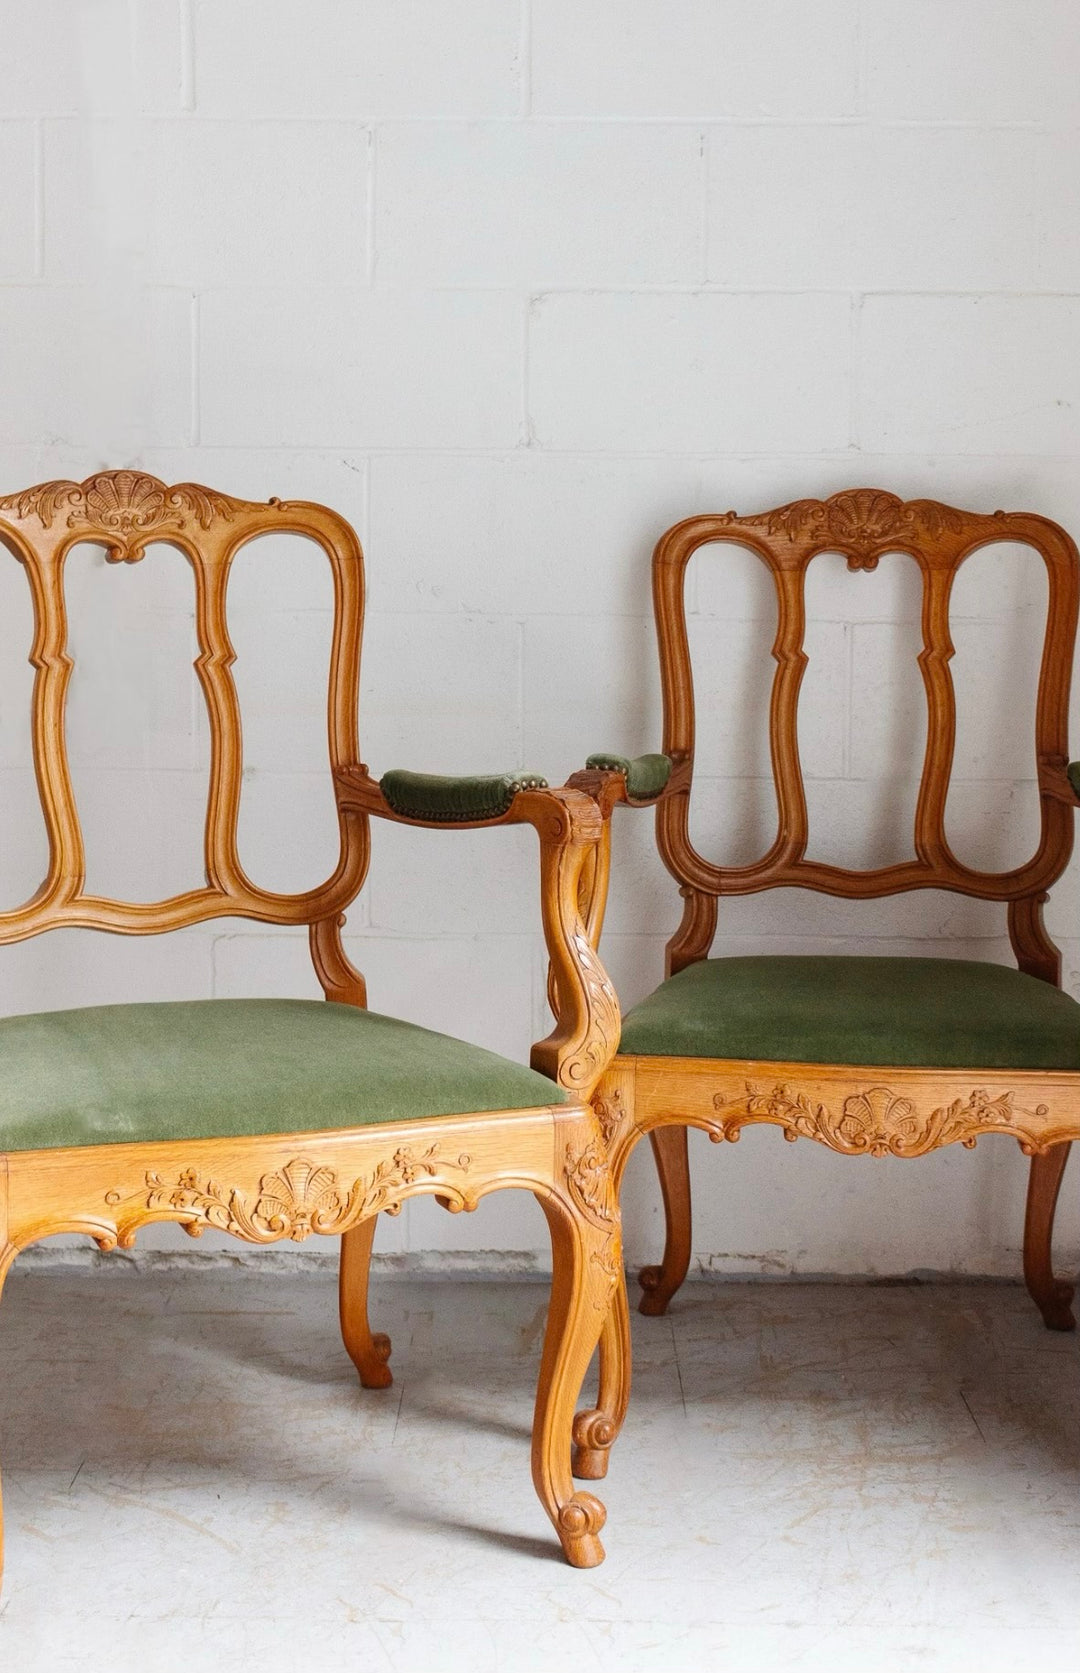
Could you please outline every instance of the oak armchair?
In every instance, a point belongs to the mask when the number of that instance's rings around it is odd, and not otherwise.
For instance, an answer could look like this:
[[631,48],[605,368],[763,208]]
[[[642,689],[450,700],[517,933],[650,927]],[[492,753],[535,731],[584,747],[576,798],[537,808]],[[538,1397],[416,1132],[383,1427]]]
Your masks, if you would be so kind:
[[[387,1385],[389,1342],[368,1327],[366,1292],[374,1220],[417,1193],[433,1194],[449,1210],[470,1210],[490,1191],[514,1186],[535,1193],[551,1227],[554,1277],[537,1394],[532,1454],[534,1484],[571,1564],[590,1567],[602,1560],[603,1506],[589,1493],[575,1492],[570,1469],[572,1407],[598,1337],[620,1266],[619,1220],[589,1095],[618,1043],[617,1003],[579,915],[580,878],[602,830],[595,804],[583,794],[527,775],[461,782],[394,773],[377,783],[358,759],[357,696],[363,605],[362,553],[351,527],[329,509],[308,503],[250,503],[189,483],[170,488],[146,474],[123,471],[41,486],[0,500],[0,543],[23,566],[34,608],[32,740],[49,850],[48,875],[29,902],[0,914],[0,943],[63,927],[89,927],[126,935],[157,934],[224,915],[308,928],[312,960],[327,1002],[281,999],[111,1006],[0,1019],[0,1285],[20,1249],[55,1232],[85,1233],[103,1250],[128,1246],[151,1221],[176,1221],[194,1237],[211,1227],[254,1245],[339,1234],[343,1341],[367,1387]],[[203,887],[152,904],[104,898],[86,891],[84,851],[65,742],[65,699],[73,664],[67,645],[64,566],[73,545],[102,542],[111,562],[141,562],[151,541],[174,545],[190,562],[196,595],[197,671],[210,716],[211,744]],[[542,919],[555,977],[557,1026],[532,1052],[532,1068],[366,1009],[365,986],[342,943],[343,914],[365,880],[371,815],[413,825],[533,825],[539,837]],[[341,841],[337,866],[323,885],[300,894],[271,893],[245,875],[236,845],[243,751],[226,611],[230,565],[244,544],[267,531],[305,536],[323,550],[332,571],[335,605],[328,696],[328,743]]]
[[[849,1157],[916,1157],[953,1142],[972,1148],[983,1133],[1010,1135],[1032,1159],[1024,1242],[1025,1281],[1049,1328],[1072,1328],[1071,1287],[1054,1279],[1050,1257],[1054,1209],[1071,1139],[1080,1138],[1080,1006],[1060,990],[1061,959],[1043,924],[1042,906],[1071,855],[1080,770],[1067,761],[1067,709],[1080,580],[1076,545],[1061,528],[1037,515],[968,513],[931,501],[904,502],[880,490],[857,490],[752,516],[697,516],[672,527],[654,549],[653,586],[663,690],[663,755],[636,760],[598,754],[569,782],[592,795],[605,821],[605,839],[588,864],[583,910],[598,943],[608,882],[611,813],[615,805],[656,806],[658,847],[684,901],[682,921],[667,947],[667,980],[624,1018],[620,1049],[594,1095],[618,1187],[630,1149],[647,1131],[656,1157],[666,1218],[664,1259],[641,1273],[643,1313],[661,1314],[687,1274],[691,1248],[691,1194],[686,1135],[690,1125],[733,1143],[750,1123],[777,1125],[789,1141],[807,1137]],[[927,738],[910,859],[875,870],[854,870],[807,858],[808,820],[797,734],[797,705],[805,665],[805,583],[809,564],[824,551],[838,552],[871,584],[883,553],[908,553],[922,574],[922,673],[927,713]],[[1036,708],[1035,751],[1041,830],[1035,854],[1012,870],[985,873],[962,864],[949,847],[944,824],[956,728],[949,617],[951,587],[960,566],[976,549],[997,542],[1024,542],[1045,564],[1049,593]],[[722,562],[723,542],[750,549],[769,570],[778,603],[769,738],[779,821],[775,839],[760,860],[736,868],[703,859],[691,840],[689,818],[695,762],[694,695],[684,593],[687,564],[699,547],[718,545],[710,561]],[[931,887],[1002,903],[1018,969],[969,961],[827,957],[710,957],[721,898],[784,886],[862,900]],[[587,1473],[599,1476],[625,1410],[629,1357],[625,1294],[618,1288],[602,1342],[599,1408],[577,1420]]]

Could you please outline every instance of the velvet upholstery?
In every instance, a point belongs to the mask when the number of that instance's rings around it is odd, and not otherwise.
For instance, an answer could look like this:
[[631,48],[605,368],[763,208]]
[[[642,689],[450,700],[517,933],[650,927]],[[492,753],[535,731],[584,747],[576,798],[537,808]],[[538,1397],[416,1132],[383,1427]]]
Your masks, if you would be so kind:
[[1078,798],[1080,798],[1080,761],[1069,763],[1067,770],[1067,775],[1074,791]]
[[347,1005],[316,1001],[267,999],[116,1005],[0,1019],[0,1152],[98,1144],[336,1129],[395,1121],[564,1103],[567,1095],[548,1078],[500,1056],[450,1037]]
[[547,788],[547,780],[537,775],[523,772],[502,775],[450,777],[392,770],[382,777],[380,785],[383,795],[393,810],[404,817],[444,822],[463,822],[496,818],[507,812],[516,794],[521,790]]
[[930,1067],[1080,1069],[1080,1004],[1049,984],[1008,967],[988,963],[918,958],[762,956],[713,959],[694,963],[664,983],[624,1019],[620,1055],[660,1055],[776,1061]]
[[612,754],[601,753],[589,756],[586,763],[589,768],[621,772],[625,776],[628,795],[635,800],[649,800],[658,796],[667,784],[672,768],[672,762],[668,756],[659,753],[647,754],[634,758],[628,758]]

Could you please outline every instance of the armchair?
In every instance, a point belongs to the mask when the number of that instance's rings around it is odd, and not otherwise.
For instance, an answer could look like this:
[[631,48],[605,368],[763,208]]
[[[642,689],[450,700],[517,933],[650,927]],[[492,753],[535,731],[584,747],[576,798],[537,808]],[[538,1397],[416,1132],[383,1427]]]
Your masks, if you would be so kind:
[[[339,1234],[341,1323],[346,1348],[367,1387],[387,1385],[389,1342],[368,1327],[366,1284],[375,1217],[419,1193],[433,1194],[448,1210],[471,1210],[490,1191],[515,1187],[535,1193],[550,1225],[554,1273],[531,1445],[534,1485],[571,1564],[588,1567],[602,1561],[603,1506],[575,1488],[569,1471],[572,1408],[620,1273],[619,1217],[589,1096],[618,1043],[618,1005],[579,915],[580,878],[600,839],[601,821],[590,797],[531,777],[442,782],[389,773],[381,789],[358,760],[357,693],[363,606],[362,553],[352,529],[328,508],[306,503],[249,503],[190,483],[171,487],[146,474],[118,470],[75,482],[52,482],[0,500],[0,543],[24,568],[34,607],[32,739],[49,852],[47,876],[30,901],[0,914],[0,944],[61,927],[90,927],[126,935],[158,934],[224,915],[308,928],[311,955],[326,1001],[244,1000],[110,1006],[0,1019],[0,1286],[19,1251],[54,1232],[84,1232],[103,1250],[131,1246],[140,1227],[174,1220],[195,1238],[211,1227],[254,1245]],[[112,562],[141,562],[150,542],[167,542],[188,558],[196,587],[197,670],[212,730],[203,887],[148,904],[87,893],[83,845],[65,741],[65,699],[73,664],[68,650],[64,582],[67,554],[82,540],[103,543]],[[541,910],[557,995],[556,1027],[534,1050],[532,1068],[396,1019],[367,1012],[363,978],[346,957],[340,929],[367,871],[370,815],[410,824],[533,825],[539,838]],[[335,605],[328,697],[328,743],[341,838],[333,875],[304,894],[271,893],[246,876],[236,846],[243,750],[227,618],[229,568],[241,546],[265,532],[289,532],[315,541],[332,568]]]
[[[1071,1289],[1052,1274],[1051,1243],[1054,1209],[1071,1141],[1080,1137],[1080,1005],[1059,990],[1061,959],[1043,924],[1042,907],[1071,854],[1080,767],[1067,761],[1067,708],[1080,585],[1077,546],[1056,524],[1027,513],[979,515],[874,490],[856,490],[755,515],[697,516],[664,534],[653,553],[653,586],[661,665],[665,758],[595,756],[569,782],[594,798],[606,832],[587,869],[582,910],[598,945],[607,888],[612,810],[619,805],[656,806],[658,849],[684,900],[681,923],[667,946],[667,980],[624,1018],[620,1049],[594,1094],[617,1189],[632,1145],[648,1132],[658,1168],[667,1224],[662,1263],[642,1270],[642,1313],[661,1314],[687,1274],[691,1248],[691,1196],[686,1134],[691,1125],[733,1143],[750,1123],[776,1125],[790,1142],[806,1137],[850,1157],[917,1157],[954,1142],[972,1148],[983,1133],[1009,1135],[1031,1159],[1024,1246],[1024,1278],[1048,1328],[1072,1329]],[[797,709],[805,664],[805,579],[810,562],[822,551],[839,551],[869,582],[883,552],[902,551],[918,565],[923,589],[921,669],[927,708],[927,740],[910,859],[874,870],[854,870],[808,858],[808,817],[798,746]],[[950,849],[944,823],[956,728],[948,607],[955,574],[972,552],[995,542],[1024,542],[1041,557],[1050,587],[1033,738],[1042,828],[1034,855],[1012,870],[986,873],[963,864]],[[689,812],[695,762],[694,695],[684,596],[686,565],[700,547],[724,542],[750,549],[769,570],[778,604],[769,736],[779,821],[775,839],[760,860],[736,868],[703,859],[690,838]],[[1017,968],[953,960],[710,956],[721,898],[783,886],[863,900],[931,887],[1002,903]],[[629,1354],[625,1297],[617,1287],[601,1345],[601,1391],[597,1410],[579,1415],[576,1433],[585,1473],[600,1477],[626,1408]]]

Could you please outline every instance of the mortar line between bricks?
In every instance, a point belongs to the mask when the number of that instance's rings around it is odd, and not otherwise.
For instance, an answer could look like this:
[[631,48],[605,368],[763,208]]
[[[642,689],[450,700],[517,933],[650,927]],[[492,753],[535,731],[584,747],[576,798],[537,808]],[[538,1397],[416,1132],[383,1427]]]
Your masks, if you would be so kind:
[[[526,449],[513,440],[496,447],[469,446],[378,444],[341,436],[309,445],[251,440],[232,442],[201,440],[199,446],[204,452],[322,457],[328,454],[363,452],[370,457],[508,460],[519,457],[588,461],[599,459],[630,464],[644,461],[716,464],[725,461],[745,464],[796,460],[804,464],[850,462],[854,451],[848,446],[829,445],[816,454],[797,448],[747,450],[726,448],[704,455],[691,448],[638,449],[545,444]],[[1025,451],[988,452],[984,449],[921,452],[906,446],[892,452],[883,444],[857,450],[878,460],[903,461],[925,467],[947,458],[951,464],[994,463],[1060,465],[1075,470],[1076,455],[1057,450],[1049,453],[1034,447]],[[141,452],[156,454],[188,452],[191,443],[148,444]],[[33,444],[0,443],[4,450],[13,454],[22,446],[32,456],[39,451]],[[94,439],[75,438],[69,447],[93,451]]]
[[190,358],[191,446],[198,447],[201,442],[201,382],[200,378],[201,332],[200,298],[198,292],[193,292],[190,298],[189,320],[190,324]]
[[367,183],[365,210],[365,221],[367,248],[366,253],[366,281],[369,288],[374,286],[376,267],[376,193],[378,142],[376,126],[372,125],[367,128]]
[[[734,116],[704,112],[650,116],[627,114],[590,114],[558,115],[532,111],[529,115],[435,112],[425,115],[357,115],[286,110],[226,114],[213,111],[199,111],[199,120],[208,123],[244,125],[295,123],[315,123],[352,126],[451,127],[509,127],[527,125],[535,127],[748,128],[858,128],[870,126],[880,130],[914,129],[989,132],[1040,132],[1060,137],[1080,133],[1080,122],[1046,122],[1036,117],[1009,119],[874,116],[853,114],[841,116]],[[77,110],[41,112],[45,120],[88,120]],[[148,122],[180,120],[174,112],[147,112],[141,119]],[[108,115],[90,120],[109,121]]]
[[[419,298],[447,295],[491,295],[589,298],[676,297],[724,296],[738,298],[808,297],[922,300],[931,299],[1006,300],[1038,303],[1049,300],[1080,301],[1080,289],[973,286],[906,287],[864,284],[801,286],[727,285],[690,279],[665,283],[642,281],[618,284],[549,281],[540,276],[524,284],[477,281],[410,286],[407,294]],[[279,284],[244,282],[230,284],[214,281],[199,283],[204,294],[227,295],[367,296],[368,286],[352,281]],[[166,281],[147,283],[147,292],[188,291],[191,282]],[[91,286],[65,280],[50,282],[53,289],[79,292],[91,290]],[[41,289],[40,282],[23,281],[5,284],[5,291]],[[399,286],[388,284],[375,293],[387,297],[401,295]]]
[[530,354],[533,310],[538,298],[530,294],[525,297],[522,322],[521,367],[521,445],[528,449],[535,447],[535,436],[531,416],[530,365]]
[[862,5],[856,8],[853,27],[854,31],[855,66],[855,109],[860,120],[866,120],[869,84],[869,48],[868,35],[863,26],[864,20]]
[[181,0],[179,21],[180,83],[180,100],[182,111],[195,112],[197,105],[195,36],[194,0]]
[[532,36],[532,0],[521,0],[519,52],[520,116],[525,119],[531,118],[532,94],[532,67],[531,58]]
[[37,118],[33,126],[34,222],[33,232],[34,250],[33,266],[35,279],[44,280],[45,274],[45,180],[44,155],[44,122]]
[[849,447],[857,452],[862,450],[862,405],[861,401],[862,357],[862,322],[865,297],[861,292],[852,296],[851,309],[849,355]]
[[701,162],[700,177],[701,205],[701,278],[703,287],[708,285],[711,271],[711,216],[710,211],[712,162],[710,136],[704,128],[699,135],[700,158]]
[[[416,453],[451,458],[474,458],[482,460],[505,460],[522,457],[524,450],[512,442],[499,446],[421,446],[399,443],[380,446],[362,442],[340,443],[258,443],[240,442],[200,444],[204,452],[284,453],[315,458],[344,451],[372,457],[406,459]],[[548,448],[534,450],[538,454],[554,453],[561,459],[605,457],[613,462],[639,463],[648,459],[665,462],[674,457],[695,464],[754,462],[761,459],[837,464],[850,462],[850,447],[833,447],[818,450],[791,448],[754,452],[743,449],[717,449],[705,452],[692,447],[680,450]],[[997,463],[1027,463],[1033,456],[1046,463],[1076,467],[1075,451],[1037,452],[978,450],[950,453],[950,461]],[[940,450],[880,450],[892,462],[927,466],[942,458]],[[1,444],[4,452],[15,456],[23,452],[37,456],[41,448],[39,443],[9,442]],[[170,455],[187,451],[187,444],[153,444],[141,450],[148,455]],[[623,611],[616,614],[637,615],[637,611]],[[90,442],[71,445],[91,447]]]

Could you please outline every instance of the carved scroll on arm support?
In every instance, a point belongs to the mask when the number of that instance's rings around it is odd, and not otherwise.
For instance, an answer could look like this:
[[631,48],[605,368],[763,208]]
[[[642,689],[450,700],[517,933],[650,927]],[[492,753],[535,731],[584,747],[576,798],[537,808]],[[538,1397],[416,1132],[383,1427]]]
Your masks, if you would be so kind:
[[491,818],[423,818],[395,811],[365,767],[356,768],[335,774],[339,809],[353,808],[397,823],[441,830],[524,824],[534,825],[540,841],[542,919],[551,969],[556,1028],[532,1048],[532,1066],[575,1095],[586,1100],[618,1049],[619,1013],[617,996],[590,939],[586,900],[589,894],[588,869],[598,878],[598,851],[605,825],[594,799],[573,787],[522,789],[513,794],[505,811]]
[[[587,1099],[617,1051],[620,1029],[618,999],[592,941],[582,899],[584,876],[590,868],[595,881],[601,863],[597,851],[605,827],[595,803],[577,790],[546,792],[552,801],[521,810],[538,831],[541,854],[541,908],[550,966],[549,988],[557,1024],[551,1034],[532,1048],[531,1064],[576,1095]],[[606,891],[606,874],[599,885]]]

